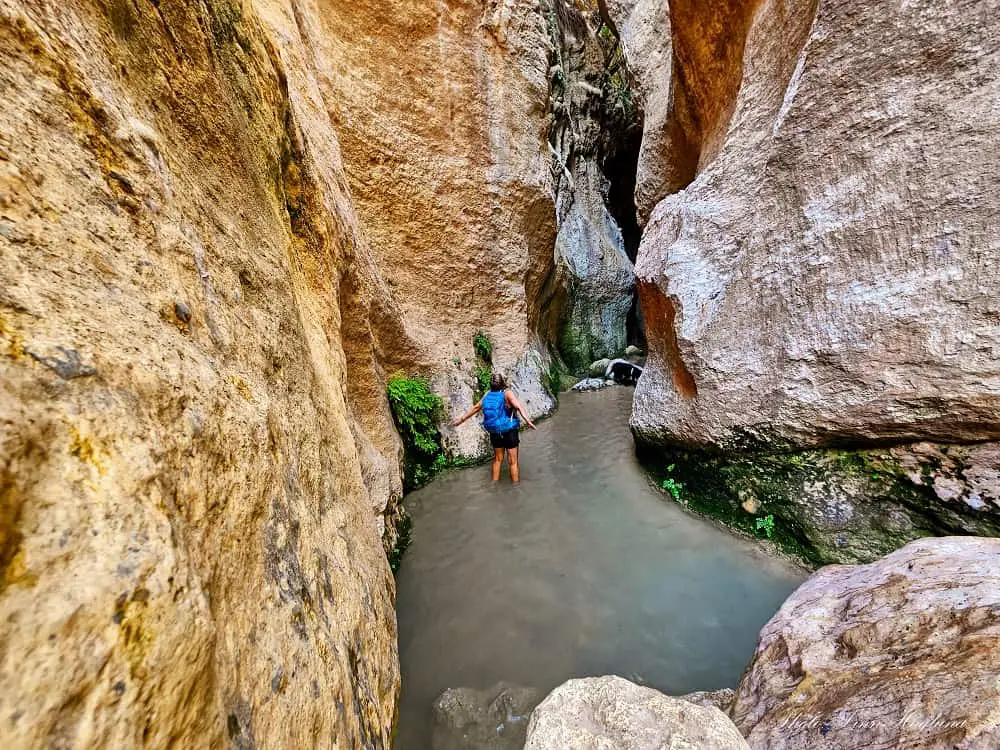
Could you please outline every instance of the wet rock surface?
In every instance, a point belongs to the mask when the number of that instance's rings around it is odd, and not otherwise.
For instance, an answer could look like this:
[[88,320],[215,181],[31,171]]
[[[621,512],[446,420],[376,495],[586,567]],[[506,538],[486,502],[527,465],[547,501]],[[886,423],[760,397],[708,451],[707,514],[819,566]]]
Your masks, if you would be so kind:
[[570,389],[574,391],[593,391],[602,389],[610,386],[615,385],[614,381],[604,379],[602,376],[597,378],[587,378],[580,381]]
[[657,476],[681,483],[675,499],[693,510],[710,515],[753,535],[761,535],[755,524],[771,516],[775,541],[787,551],[815,563],[869,563],[919,537],[955,534],[1000,535],[1000,485],[997,480],[998,454],[995,442],[962,447],[920,443],[879,450],[826,450],[771,454],[714,454],[641,448],[641,456]]
[[523,748],[529,719],[532,711],[543,698],[542,691],[534,688],[499,683],[488,689],[455,688],[447,690],[435,701],[432,711],[433,730],[431,750],[519,750]]
[[1000,681],[1000,540],[951,537],[916,541],[875,563],[862,566],[830,566],[822,569],[793,593],[761,633],[757,651],[740,684],[730,714],[753,748],[772,750],[875,747],[896,748],[986,750],[1000,746]]
[[728,714],[728,712],[735,698],[735,690],[731,688],[724,688],[719,690],[709,691],[701,691],[684,695],[678,697],[683,700],[702,706],[713,706]]
[[562,750],[569,747],[584,750],[655,750],[675,747],[679,750],[742,750],[748,747],[738,730],[724,713],[714,706],[697,705],[683,699],[669,697],[650,688],[639,686],[619,677],[596,677],[568,681],[548,695],[532,714],[524,750]]
[[637,124],[637,119],[610,95],[606,78],[607,50],[598,34],[600,22],[596,15],[560,1],[545,4],[553,52],[551,62],[550,119],[547,144],[551,154],[557,227],[553,271],[548,281],[550,325],[561,356],[572,371],[584,373],[593,360],[616,356],[627,346],[626,321],[635,296],[634,264],[627,254],[622,229],[609,207],[610,180],[603,164],[612,146],[607,142]]

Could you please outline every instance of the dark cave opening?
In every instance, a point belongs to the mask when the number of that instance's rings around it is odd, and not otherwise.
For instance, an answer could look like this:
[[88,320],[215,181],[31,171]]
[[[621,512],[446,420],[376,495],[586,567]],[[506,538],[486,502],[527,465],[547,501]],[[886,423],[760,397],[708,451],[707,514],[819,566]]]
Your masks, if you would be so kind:
[[[610,184],[606,202],[609,212],[621,229],[625,253],[632,262],[636,262],[642,231],[638,221],[634,197],[635,193],[639,157],[643,131],[641,122],[638,117],[626,127],[620,129],[608,150],[602,168]],[[627,343],[645,348],[645,336],[638,296],[636,291],[626,321]]]

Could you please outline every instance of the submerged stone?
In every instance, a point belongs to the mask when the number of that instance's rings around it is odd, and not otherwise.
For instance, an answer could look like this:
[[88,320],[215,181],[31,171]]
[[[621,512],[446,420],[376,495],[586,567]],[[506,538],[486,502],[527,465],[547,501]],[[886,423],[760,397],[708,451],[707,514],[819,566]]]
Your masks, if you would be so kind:
[[593,391],[602,389],[608,387],[609,385],[613,385],[613,381],[604,380],[603,378],[598,377],[596,378],[589,378],[582,380],[572,387],[571,391]]
[[536,688],[518,686],[502,682],[484,690],[468,688],[454,688],[446,690],[435,702],[432,709],[433,725],[432,750],[520,750],[524,744],[529,719],[532,711],[543,697],[542,691]]

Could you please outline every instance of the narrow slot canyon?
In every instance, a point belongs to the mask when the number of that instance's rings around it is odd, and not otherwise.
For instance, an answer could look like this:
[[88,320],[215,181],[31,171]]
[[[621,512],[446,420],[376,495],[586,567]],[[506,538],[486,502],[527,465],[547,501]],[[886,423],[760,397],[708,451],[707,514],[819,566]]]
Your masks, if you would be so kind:
[[1000,112],[1000,0],[850,3],[845,0],[403,0],[158,0],[0,0],[0,734],[11,748],[378,748],[386,750],[643,750],[674,745],[725,750],[997,749],[1000,665],[1000,240],[997,233]]

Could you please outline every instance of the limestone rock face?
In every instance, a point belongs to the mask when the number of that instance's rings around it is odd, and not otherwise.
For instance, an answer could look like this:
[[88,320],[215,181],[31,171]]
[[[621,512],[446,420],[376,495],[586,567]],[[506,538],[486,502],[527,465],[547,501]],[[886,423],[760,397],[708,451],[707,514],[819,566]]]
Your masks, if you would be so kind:
[[756,653],[741,682],[731,714],[752,748],[775,750],[863,747],[991,749],[1000,744],[1000,540],[951,537],[916,541],[877,562],[862,566],[832,566],[823,568],[797,590],[762,631]]
[[[374,253],[375,260],[404,315],[409,335],[417,342],[427,371],[450,412],[459,415],[472,404],[474,377],[473,337],[481,331],[493,342],[493,362],[521,392],[528,411],[535,416],[550,412],[556,402],[543,388],[543,369],[523,366],[530,349],[540,352],[538,294],[552,271],[556,228],[553,185],[545,139],[548,92],[548,31],[539,3],[523,0],[483,3],[417,0],[398,6],[379,0],[319,0],[316,13],[308,14],[309,49],[333,61],[320,83],[338,138],[359,223]],[[482,430],[472,421],[445,435],[450,451],[477,456],[484,446]]]
[[[909,4],[795,1],[790,3],[760,2],[747,26],[727,123],[718,147],[702,148],[695,181],[658,205],[646,229],[637,266],[650,350],[649,365],[637,391],[633,423],[641,439],[701,446],[787,449],[844,443],[975,442],[1000,437],[1000,343],[998,279],[1000,240],[995,230],[1000,156],[993,143],[1000,113],[991,103],[1000,95],[1000,51],[994,19],[1000,7],[995,0]],[[671,2],[672,36],[703,33]],[[706,90],[731,91],[707,63],[695,66]]]
[[399,447],[384,395],[384,372],[417,360],[351,207],[322,83],[330,64],[301,35],[317,22],[312,5],[286,2],[4,2],[0,2],[0,344],[0,734],[11,747],[285,747],[388,745],[398,689],[393,582],[382,546],[383,517],[400,495]]
[[555,265],[540,302],[545,309],[544,324],[550,330],[564,360],[574,372],[584,373],[593,360],[621,355],[627,344],[626,319],[635,295],[634,267],[626,253],[621,229],[607,207],[610,184],[599,163],[607,141],[609,104],[602,77],[605,54],[589,18],[566,5],[556,2],[550,16],[549,26],[554,49],[551,118],[547,146],[552,153],[558,230],[555,240]]
[[587,368],[593,359],[612,357],[622,353],[626,346],[626,318],[634,295],[635,279],[632,265],[625,253],[621,231],[605,205],[608,182],[595,163],[584,161],[575,168],[574,190],[560,193],[561,222],[556,242],[556,264],[566,277],[568,306],[561,339],[561,350],[570,365],[578,370]]
[[657,750],[668,748],[679,750],[739,750],[748,746],[729,718],[717,708],[666,696],[652,689],[636,685],[620,677],[572,679],[554,690],[532,713],[524,750],[554,750],[568,748],[583,750]]

